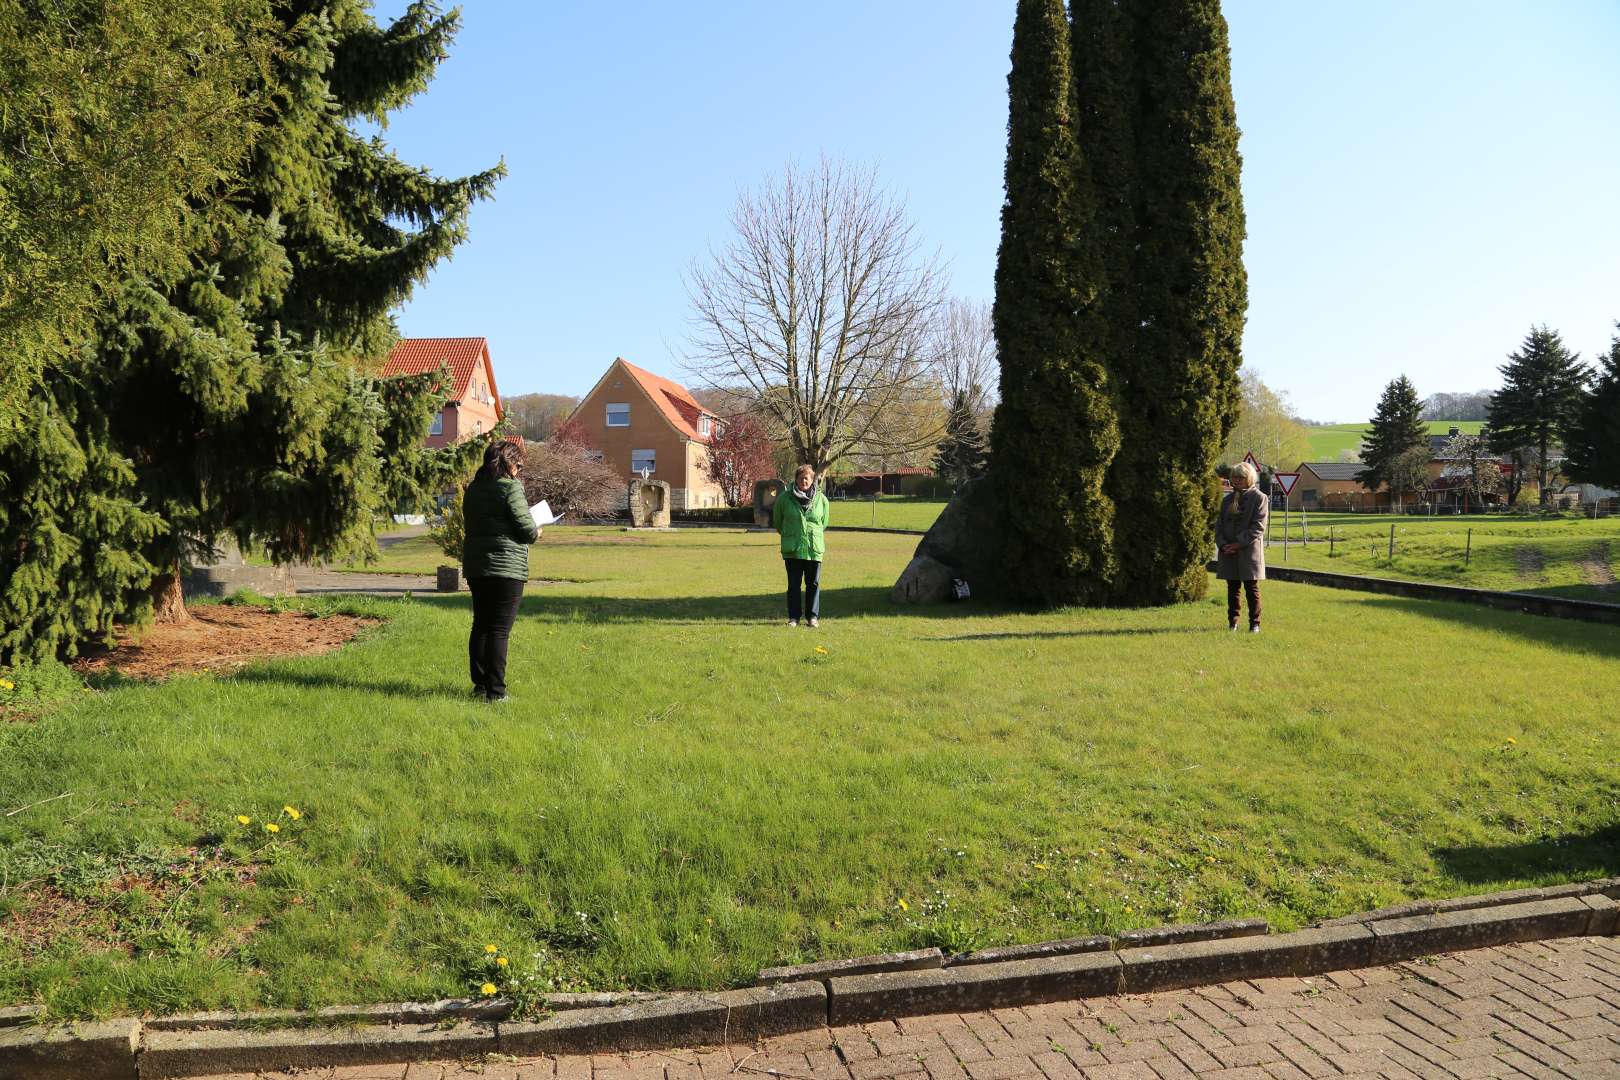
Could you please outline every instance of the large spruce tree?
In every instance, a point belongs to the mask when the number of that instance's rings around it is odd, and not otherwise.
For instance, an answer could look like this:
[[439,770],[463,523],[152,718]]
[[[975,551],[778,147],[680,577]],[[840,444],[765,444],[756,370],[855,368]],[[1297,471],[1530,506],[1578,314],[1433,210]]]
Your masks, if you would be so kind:
[[1387,384],[1381,396],[1362,446],[1361,456],[1364,467],[1356,473],[1356,481],[1370,492],[1386,486],[1396,494],[1408,487],[1415,455],[1426,450],[1428,443],[1427,423],[1421,419],[1424,403],[1407,377],[1403,375]]
[[1005,188],[993,321],[1001,369],[1001,401],[995,413],[991,443],[1005,510],[1004,582],[1011,596],[1053,604],[1106,602],[1115,568],[1113,508],[1103,485],[1118,444],[1117,423],[1102,349],[1092,313],[1099,277],[1091,208],[1079,181],[1069,31],[1062,0],[1019,0],[1014,28]]
[[1572,480],[1611,489],[1620,489],[1620,333],[1612,339],[1608,354],[1600,356],[1591,391],[1584,396],[1565,444],[1568,474]]
[[1241,402],[1238,375],[1247,296],[1242,250],[1245,228],[1227,29],[1218,0],[1171,0],[1139,5],[1083,0],[1073,6],[1081,103],[1080,150],[1100,210],[1095,232],[1104,250],[1103,294],[1110,369],[1119,405],[1120,446],[1109,471],[1107,488],[1116,508],[1114,529],[1119,565],[1113,588],[1113,602],[1144,606],[1196,599],[1207,591],[1206,563],[1219,492],[1215,468]]
[[[112,618],[141,618],[157,597],[162,612],[183,618],[178,579],[184,561],[230,536],[285,561],[371,550],[375,515],[463,468],[475,445],[434,456],[418,448],[436,404],[431,378],[384,388],[370,373],[396,336],[389,313],[464,236],[470,204],[491,191],[500,169],[461,179],[440,179],[396,159],[380,140],[360,137],[350,123],[364,116],[378,121],[425,88],[458,23],[426,3],[414,4],[389,28],[377,27],[362,0],[308,0],[276,6],[285,38],[275,78],[276,107],[258,138],[243,183],[197,217],[189,264],[162,276],[128,279],[106,312],[97,335],[46,380],[37,411],[52,422],[49,444],[0,451],[0,469],[18,495],[0,524],[0,654],[40,656],[110,627]],[[52,588],[52,568],[84,568],[84,577]]]
[[1575,428],[1590,372],[1566,347],[1558,333],[1543,326],[1530,329],[1519,350],[1509,355],[1508,362],[1499,368],[1504,380],[1502,387],[1491,396],[1487,411],[1491,448],[1508,454],[1526,448],[1534,450],[1540,501],[1544,506],[1549,501],[1548,478],[1551,451],[1555,445],[1564,442]]

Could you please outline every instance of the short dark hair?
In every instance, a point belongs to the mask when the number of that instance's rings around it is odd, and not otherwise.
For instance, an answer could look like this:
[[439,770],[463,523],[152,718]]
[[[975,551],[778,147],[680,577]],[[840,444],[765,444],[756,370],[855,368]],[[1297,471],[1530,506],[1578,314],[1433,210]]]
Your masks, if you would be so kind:
[[479,471],[480,478],[497,479],[501,478],[509,471],[520,472],[524,463],[522,451],[515,443],[505,439],[499,439],[491,443],[485,451],[483,464]]

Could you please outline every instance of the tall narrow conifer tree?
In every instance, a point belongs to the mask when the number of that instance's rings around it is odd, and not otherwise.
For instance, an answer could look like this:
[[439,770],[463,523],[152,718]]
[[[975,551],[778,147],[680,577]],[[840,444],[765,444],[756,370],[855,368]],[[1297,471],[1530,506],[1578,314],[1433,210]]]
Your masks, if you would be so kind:
[[1019,0],[1015,22],[1009,88],[1008,149],[993,319],[1001,369],[1001,398],[992,429],[993,460],[1005,507],[1004,581],[1011,596],[1048,603],[1099,604],[1107,599],[1115,564],[1113,507],[1102,486],[1118,444],[1116,417],[1099,343],[1088,333],[1099,255],[1090,238],[1092,212],[1079,185],[1069,30],[1062,0]]
[[1137,6],[1085,0],[1074,5],[1077,77],[1083,112],[1079,144],[1103,213],[1109,365],[1119,406],[1120,447],[1109,472],[1107,490],[1115,505],[1115,544],[1120,564],[1113,583],[1112,601],[1130,606],[1195,600],[1208,589],[1205,569],[1219,489],[1215,471],[1222,445],[1238,414],[1242,333],[1248,296],[1241,252],[1245,229],[1227,28],[1217,0],[1162,0]]

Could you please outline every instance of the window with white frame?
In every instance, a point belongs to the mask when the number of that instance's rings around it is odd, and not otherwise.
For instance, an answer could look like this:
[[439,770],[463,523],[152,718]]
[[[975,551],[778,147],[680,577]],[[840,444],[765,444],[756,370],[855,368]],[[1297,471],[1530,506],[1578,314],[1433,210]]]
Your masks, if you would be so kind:
[[712,420],[709,416],[705,415],[700,417],[698,428],[699,435],[703,437],[707,437],[711,436],[713,427]]
[[430,428],[430,435],[443,435],[444,417],[443,409],[434,414]]
[[656,472],[656,451],[652,449],[637,449],[632,451],[631,460],[631,471],[638,475],[645,470],[649,473]]
[[608,403],[606,407],[606,427],[630,427],[630,408],[628,403]]

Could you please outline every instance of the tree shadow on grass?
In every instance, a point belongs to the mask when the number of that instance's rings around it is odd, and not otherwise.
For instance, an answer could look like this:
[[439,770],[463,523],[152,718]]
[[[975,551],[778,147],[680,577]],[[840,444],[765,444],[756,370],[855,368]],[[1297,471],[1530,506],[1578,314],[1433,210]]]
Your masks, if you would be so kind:
[[1200,626],[1101,628],[1059,631],[1037,631],[975,634],[929,637],[923,640],[947,642],[1034,639],[1054,639],[1088,637],[1151,636],[1170,634],[1204,634],[1217,631],[1226,633],[1224,625]]
[[1511,634],[1531,642],[1557,649],[1583,652],[1610,659],[1620,659],[1620,627],[1608,624],[1504,610],[1444,600],[1431,600],[1362,594],[1353,603],[1396,610],[1430,619],[1468,626],[1477,629]]
[[1435,859],[1452,875],[1467,882],[1492,882],[1553,876],[1574,880],[1620,875],[1620,822],[1585,833],[1574,833],[1513,845],[1440,848],[1433,852]]
[[[343,690],[415,698],[436,698],[452,700],[470,699],[470,683],[465,689],[458,680],[452,685],[436,685],[399,679],[358,678],[349,673],[290,671],[272,666],[243,669],[231,676],[232,681],[242,684],[277,685],[315,691]],[[446,658],[446,674],[453,674],[465,678],[465,650]]]
[[[527,594],[520,603],[518,630],[526,618],[536,617],[550,621],[619,622],[667,622],[697,624],[733,623],[738,624],[774,623],[786,618],[785,591],[724,596],[644,597]],[[822,591],[821,618],[828,620],[859,616],[907,617],[949,620],[1031,611],[974,600],[950,604],[901,605],[889,602],[889,587],[831,587]],[[466,608],[471,605],[467,593],[456,596],[417,596],[417,602]]]

